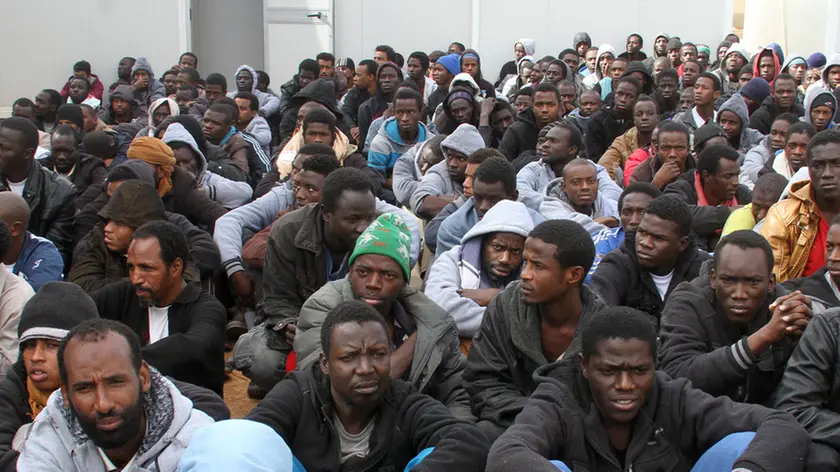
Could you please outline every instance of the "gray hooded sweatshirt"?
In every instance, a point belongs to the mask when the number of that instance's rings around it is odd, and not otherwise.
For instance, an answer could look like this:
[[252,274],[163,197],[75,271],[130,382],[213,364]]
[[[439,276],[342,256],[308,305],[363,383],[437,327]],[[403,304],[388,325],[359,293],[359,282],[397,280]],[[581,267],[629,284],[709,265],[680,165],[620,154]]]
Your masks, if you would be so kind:
[[758,131],[749,127],[749,117],[748,108],[744,99],[740,94],[736,93],[723,103],[717,112],[716,118],[716,122],[719,126],[722,112],[727,111],[735,113],[741,121],[741,135],[738,150],[741,155],[740,163],[743,163],[745,154],[754,147],[760,144],[765,136]]
[[138,104],[139,108],[143,113],[147,113],[150,105],[159,98],[165,98],[165,88],[161,82],[155,79],[154,72],[146,57],[138,57],[132,69],[132,76],[139,70],[143,70],[149,73],[149,84],[148,88],[134,91],[134,97]]
[[[838,100],[834,95],[815,83],[808,88],[805,95],[804,106],[805,112],[801,120],[809,124],[813,125],[811,117],[811,111],[815,101],[819,100],[819,103],[825,103],[832,102],[835,112],[834,118],[838,117]],[[831,129],[837,126],[832,119],[828,125],[827,129]]]
[[[241,65],[236,71],[234,75],[234,81],[241,71],[246,70],[252,75],[252,88],[251,92],[258,97],[260,106],[259,111],[263,117],[270,117],[278,111],[280,106],[280,99],[274,95],[262,92],[257,89],[258,80],[258,76],[255,70],[251,66],[245,65]],[[235,90],[226,94],[230,98],[234,98],[239,91]]]
[[547,220],[558,219],[564,219],[573,221],[579,224],[593,236],[607,227],[594,221],[596,218],[607,217],[613,217],[619,220],[619,215],[616,201],[608,198],[599,189],[594,202],[591,216],[577,212],[562,189],[562,177],[556,179],[549,184],[546,190],[546,196],[540,207],[540,212]]

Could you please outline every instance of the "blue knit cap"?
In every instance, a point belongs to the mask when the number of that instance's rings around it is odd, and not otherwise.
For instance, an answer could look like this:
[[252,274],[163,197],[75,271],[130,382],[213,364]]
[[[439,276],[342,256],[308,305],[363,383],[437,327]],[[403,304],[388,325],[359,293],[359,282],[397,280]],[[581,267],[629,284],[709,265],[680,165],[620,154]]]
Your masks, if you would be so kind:
[[440,57],[437,62],[438,63],[445,67],[450,74],[455,75],[459,74],[461,72],[460,61],[460,57],[456,54],[450,54]]
[[744,96],[749,98],[755,102],[760,104],[769,96],[771,92],[769,83],[761,77],[755,77],[745,84],[739,91]]
[[807,64],[808,68],[821,68],[826,65],[827,60],[825,55],[819,52],[816,52],[808,57]]

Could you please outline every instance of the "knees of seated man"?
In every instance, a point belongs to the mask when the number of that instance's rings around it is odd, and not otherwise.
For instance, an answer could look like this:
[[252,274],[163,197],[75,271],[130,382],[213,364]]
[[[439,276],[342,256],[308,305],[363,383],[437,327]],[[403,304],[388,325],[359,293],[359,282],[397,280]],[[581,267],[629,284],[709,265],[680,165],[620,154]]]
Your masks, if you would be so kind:
[[277,334],[269,333],[264,323],[254,327],[240,337],[235,344],[232,356],[234,368],[239,370],[261,388],[269,391],[286,375],[285,364],[291,349],[287,347],[283,349],[275,349],[280,346],[270,345],[270,337]]

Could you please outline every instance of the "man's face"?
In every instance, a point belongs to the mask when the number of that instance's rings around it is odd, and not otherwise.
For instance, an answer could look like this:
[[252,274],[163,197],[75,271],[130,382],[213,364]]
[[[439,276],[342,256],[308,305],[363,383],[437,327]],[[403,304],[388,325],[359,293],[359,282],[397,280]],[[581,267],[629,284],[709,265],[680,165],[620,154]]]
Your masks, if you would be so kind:
[[740,118],[734,112],[727,110],[719,112],[719,124],[729,140],[737,138],[735,137],[740,137],[742,125]]
[[152,115],[153,127],[159,126],[167,117],[171,116],[171,111],[168,103],[163,103],[155,109]]
[[464,194],[467,199],[473,196],[473,178],[476,171],[480,164],[476,163],[468,163],[465,170],[465,176],[463,184]]
[[598,183],[595,166],[582,164],[571,167],[567,166],[563,172],[562,189],[575,209],[591,209],[597,197],[598,189]]
[[631,54],[638,52],[641,48],[641,39],[637,36],[633,35],[628,37],[626,44],[626,51]]
[[[394,115],[397,120],[397,126],[399,127],[400,131],[413,132],[417,129],[417,125],[423,117],[423,115],[419,105],[416,100],[410,98],[406,99],[405,98],[394,101]],[[456,103],[460,101],[467,101],[465,100],[456,100]]]
[[581,58],[585,56],[586,51],[591,47],[584,42],[582,42],[576,45],[576,49],[577,55]]
[[586,117],[590,116],[596,112],[600,110],[601,103],[600,96],[596,93],[592,93],[584,92],[580,98],[579,106],[580,110],[579,111],[580,115]]
[[198,156],[194,154],[190,148],[186,147],[181,147],[173,150],[176,160],[176,165],[194,177],[198,176],[199,168],[196,160]]
[[13,109],[12,117],[17,117],[24,118],[34,122],[36,118],[35,109],[34,107],[30,107],[15,105]]
[[671,63],[672,67],[678,66],[681,62],[680,57],[680,49],[671,49],[667,51],[667,56],[669,59]]
[[565,68],[559,64],[550,64],[547,68],[545,73],[545,77],[547,81],[553,84],[558,84],[561,80],[565,79]]
[[235,101],[236,102],[239,114],[239,122],[243,124],[248,124],[257,115],[258,111],[251,108],[251,101],[247,99],[243,98],[236,98]]
[[[579,282],[580,277],[584,276],[580,267],[576,267],[564,269],[556,258],[557,246],[529,236],[525,242],[524,256],[525,263],[520,275],[521,283],[520,287],[523,302],[530,305],[539,305],[557,300],[564,295],[569,285]],[[581,272],[580,276],[569,272]]]
[[581,361],[584,376],[588,381],[593,401],[605,423],[612,425],[631,425],[645,404],[655,380],[653,353],[649,344],[641,339],[601,339],[596,344],[594,353]]
[[655,46],[655,50],[660,54],[664,54],[666,51],[667,47],[668,39],[664,37],[660,37],[656,39],[654,46]]
[[694,88],[692,87],[684,90],[680,95],[679,104],[680,102],[680,110],[685,111],[689,109],[694,103]]
[[235,80],[238,92],[252,92],[253,86],[253,77],[248,70],[244,70],[239,72],[236,76]]
[[659,75],[662,71],[670,65],[666,62],[668,60],[662,61],[658,59],[654,61],[653,68],[653,74],[654,78],[658,77]]
[[176,94],[174,99],[179,108],[180,114],[186,114],[192,105],[194,100],[193,96],[191,92],[187,90],[177,90]]
[[536,84],[542,81],[544,74],[545,68],[545,64],[541,62],[537,62],[534,66],[529,77],[529,79],[532,84]]
[[825,130],[830,122],[834,112],[830,107],[824,105],[815,107],[810,111],[811,119],[812,123],[818,132]]
[[729,47],[725,45],[723,45],[718,48],[717,55],[718,61],[722,62],[724,65],[724,69],[725,67],[725,62],[726,56],[728,52]]
[[380,88],[383,93],[388,94],[395,92],[398,85],[398,75],[396,71],[393,67],[386,67],[381,69],[378,75],[378,80]]
[[64,353],[64,363],[68,382],[61,387],[65,399],[85,434],[101,449],[108,450],[121,448],[136,440],[145,430],[146,419],[143,396],[150,388],[150,374],[147,364],[142,364],[138,373],[132,362],[130,348],[124,337],[111,331],[102,338],[95,341],[85,342],[75,338],[67,343]]
[[465,178],[465,172],[468,161],[468,156],[460,152],[447,148],[443,149],[447,164],[448,172],[452,180],[456,182],[463,182]]
[[319,71],[319,78],[328,78],[333,76],[334,70],[334,63],[331,61],[323,59],[318,59]]
[[804,78],[805,73],[807,66],[803,63],[795,63],[797,64],[789,65],[788,70],[789,74],[793,76],[797,84],[801,83]]
[[644,213],[636,229],[635,244],[639,266],[645,270],[663,275],[669,273],[674,267],[681,252],[685,250],[689,243],[689,238],[680,235],[679,227],[676,222],[665,220],[653,214]]
[[573,73],[576,71],[579,65],[580,59],[578,55],[574,53],[566,53],[561,59],[569,68]]
[[406,64],[408,77],[415,80],[425,76],[425,71],[423,69],[421,61],[417,57],[409,58]]
[[653,199],[650,195],[643,193],[632,193],[625,196],[623,200],[620,215],[621,226],[624,228],[625,232],[634,233],[638,227],[649,203]]
[[304,88],[316,79],[315,74],[311,71],[299,71],[298,76],[298,80],[300,88]]
[[211,85],[209,84],[205,86],[205,97],[209,103],[209,104],[213,104],[220,98],[224,95],[224,91],[220,85]]
[[715,91],[714,84],[711,78],[701,77],[697,79],[694,88],[694,104],[697,106],[704,106],[712,104],[716,101],[720,94],[720,91]]
[[719,167],[716,173],[712,175],[705,173],[704,184],[704,188],[707,193],[722,201],[731,200],[736,194],[738,187],[738,179],[740,171],[740,166],[737,160],[733,161],[725,158],[719,158]]
[[840,198],[840,144],[834,143],[830,143],[823,145],[814,147],[811,151],[811,161],[808,165],[812,185],[819,198],[828,199],[836,201]]
[[634,104],[638,95],[638,92],[634,86],[626,81],[619,84],[614,93],[615,101],[615,110],[622,115],[630,115],[632,112]]
[[609,76],[610,67],[615,58],[611,53],[604,53],[601,57],[600,64],[601,72],[602,76],[607,77]]
[[646,133],[652,132],[658,122],[658,116],[655,103],[651,101],[639,101],[634,107],[634,123],[638,131]]
[[369,72],[366,65],[361,65],[356,68],[355,74],[353,79],[354,87],[362,89],[368,89],[373,81],[375,80],[375,76]]
[[514,49],[514,51],[515,57],[517,61],[523,57],[527,55],[527,53],[524,47],[521,43],[516,43]]
[[132,227],[109,219],[103,230],[105,246],[111,251],[118,254],[125,254],[129,248],[134,231]]
[[444,86],[450,83],[454,76],[441,64],[436,63],[431,66],[432,73],[431,76],[432,78],[438,86]]
[[23,133],[7,128],[0,128],[0,172],[6,173],[21,166],[25,162],[34,157],[35,148],[25,148]]
[[753,73],[748,71],[743,73],[739,76],[739,81],[740,87],[742,87],[753,78]]
[[162,82],[165,88],[165,92],[166,96],[170,96],[176,93],[178,85],[177,84],[177,74],[170,73],[163,75]]
[[325,212],[324,218],[325,230],[335,237],[342,249],[349,251],[353,249],[357,239],[376,217],[375,208],[375,198],[369,190],[364,192],[344,190],[339,198],[333,212]]
[[766,55],[759,58],[759,76],[768,82],[772,81],[775,75],[775,63],[774,58],[770,55]]
[[304,143],[309,144],[318,143],[332,146],[333,142],[333,134],[328,124],[312,122],[307,125],[303,135]]
[[354,81],[355,71],[346,66],[340,66],[335,69],[340,73],[343,74],[348,84],[353,84]]
[[387,332],[381,324],[374,322],[349,322],[335,325],[330,337],[329,355],[321,355],[320,368],[324,376],[329,377],[333,404],[366,408],[374,408],[388,387],[390,372],[390,343]]
[[382,51],[376,51],[374,55],[373,60],[379,65],[380,65],[388,61],[387,54],[386,52]]
[[54,112],[57,106],[51,102],[51,96],[45,92],[41,92],[36,95],[35,102],[36,109],[35,111],[37,117],[41,118],[45,117],[48,113]]
[[796,94],[796,84],[793,80],[787,79],[777,79],[774,83],[773,94],[773,99],[777,106],[783,109],[790,109],[795,104]]
[[786,143],[786,136],[790,125],[787,121],[781,120],[775,120],[771,126],[770,134],[771,140],[771,147],[773,151],[776,151],[784,148]]
[[131,69],[134,65],[134,62],[128,59],[122,59],[117,66],[117,75],[121,78],[131,77]]
[[316,203],[320,201],[325,176],[317,172],[306,170],[301,170],[294,175],[292,179],[292,187],[295,198],[295,204],[296,208],[300,208],[309,204]]
[[501,139],[509,126],[513,123],[514,119],[509,107],[505,107],[500,110],[491,113],[490,119],[490,123],[493,134],[496,138]]
[[477,59],[471,58],[467,58],[462,60],[461,64],[461,68],[462,72],[470,74],[471,76],[475,76],[478,72],[480,67]]
[[75,146],[75,141],[72,136],[55,134],[52,138],[51,143],[51,154],[57,171],[64,174],[70,172],[79,160],[79,155]]
[[798,133],[790,136],[784,146],[785,154],[789,164],[794,172],[807,165],[807,154],[806,156],[807,147],[811,137],[806,133]]
[[722,249],[716,266],[711,273],[711,284],[719,303],[730,321],[742,325],[750,323],[768,299],[768,294],[775,289],[775,278],[768,268],[768,262],[764,251],[758,248],[743,248],[730,244]]
[[503,200],[516,200],[516,195],[510,195],[506,192],[502,181],[489,183],[473,179],[473,194],[475,210],[480,220],[494,206],[499,202]]
[[147,88],[150,78],[150,74],[146,71],[141,69],[134,72],[133,75],[133,79],[134,83],[145,83]]
[[95,111],[91,108],[86,107],[82,107],[84,131],[87,133],[94,131],[98,123],[98,118]]
[[377,254],[365,254],[357,257],[354,261],[349,272],[349,279],[352,291],[355,297],[373,307],[383,314],[387,314],[403,288],[406,282],[401,268],[397,261],[390,257]]
[[621,76],[625,73],[627,66],[627,62],[622,59],[617,59],[610,64],[609,72],[609,76],[615,81],[621,78]]
[[680,53],[680,58],[683,63],[689,60],[697,60],[697,51],[693,46],[687,45],[681,48]]
[[130,103],[126,100],[121,98],[111,98],[111,108],[115,115],[120,116],[128,116],[131,112],[131,107]]
[[676,80],[672,77],[662,77],[659,81],[659,85],[658,85],[662,99],[669,100],[674,97],[678,89],[678,85]]
[[663,164],[673,161],[677,163],[681,170],[685,170],[685,160],[688,156],[688,136],[678,131],[670,131],[672,132],[659,133],[658,139],[658,144],[657,148]]
[[[840,225],[830,225],[830,227],[826,237],[826,251],[825,255],[826,265],[826,270],[835,282],[840,281]],[[26,372],[29,372],[28,367]]]
[[175,84],[176,88],[186,84],[190,85],[194,85],[189,74],[183,71],[178,73],[175,77]]
[[553,164],[570,160],[576,155],[578,150],[570,143],[571,137],[569,131],[561,127],[554,127],[547,132],[545,140],[542,146],[545,162],[549,164]]
[[500,232],[490,234],[484,237],[482,244],[482,259],[483,267],[491,280],[495,282],[503,281],[507,279],[513,274],[518,271],[522,264],[525,238],[517,234]]
[[827,75],[829,88],[833,91],[835,89],[840,85],[840,66],[836,65],[832,66],[828,69]]
[[708,68],[709,62],[709,54],[704,51],[702,52],[698,52],[698,56],[697,61],[699,62],[702,69],[705,70]]
[[561,109],[563,114],[570,112],[575,108],[576,91],[574,85],[567,83],[563,83],[558,86],[558,90],[560,94],[562,107]]
[[754,192],[751,204],[752,215],[756,223],[761,222],[765,217],[770,207],[778,201],[780,194],[775,194],[766,190]]
[[514,102],[514,106],[517,111],[517,115],[522,113],[529,108],[531,108],[533,104],[533,99],[530,95],[521,94],[516,97]]
[[129,277],[135,288],[136,294],[140,302],[148,306],[161,306],[162,299],[171,289],[176,284],[182,283],[180,272],[175,270],[178,259],[170,266],[165,263],[161,256],[161,249],[157,237],[144,238],[134,239],[129,246],[127,253],[127,263],[129,271]]
[[688,62],[684,64],[683,84],[686,86],[693,86],[696,80],[700,73],[700,67],[694,62]]
[[70,83],[69,90],[69,96],[73,99],[74,103],[80,103],[86,99],[88,95],[88,91],[89,87],[85,79],[74,78]]
[[456,99],[450,103],[449,107],[453,118],[456,124],[469,123],[474,113],[473,103],[465,99]]
[[590,72],[594,72],[595,70],[597,58],[598,50],[587,50],[585,54],[585,60],[588,68]]
[[60,377],[57,358],[57,352],[60,342],[50,339],[31,339],[21,344],[21,355],[28,380],[32,382],[37,389],[43,392],[51,392],[59,388],[60,384]]
[[202,122],[203,125],[202,130],[204,137],[213,142],[220,142],[230,130],[230,127],[227,123],[227,117],[225,114],[209,110],[205,112]]
[[187,68],[196,69],[197,67],[196,59],[189,55],[182,55],[179,61],[179,65],[183,68]]
[[557,96],[555,93],[546,91],[545,92],[539,91],[535,93],[534,103],[532,107],[536,117],[538,128],[556,120],[559,113],[559,104]]

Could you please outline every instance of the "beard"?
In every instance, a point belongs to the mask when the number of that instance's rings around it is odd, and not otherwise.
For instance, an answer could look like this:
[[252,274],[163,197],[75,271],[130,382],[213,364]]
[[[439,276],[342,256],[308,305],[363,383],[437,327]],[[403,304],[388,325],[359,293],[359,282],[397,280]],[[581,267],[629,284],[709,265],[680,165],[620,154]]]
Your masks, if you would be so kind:
[[[114,449],[124,446],[136,436],[141,429],[145,413],[143,392],[138,388],[138,398],[132,406],[121,410],[114,409],[106,414],[94,413],[94,417],[86,417],[80,414],[70,401],[70,407],[73,415],[78,421],[82,430],[94,443],[98,447],[104,450]],[[123,420],[122,424],[114,431],[100,431],[97,426],[97,421],[107,418],[119,418]]]

